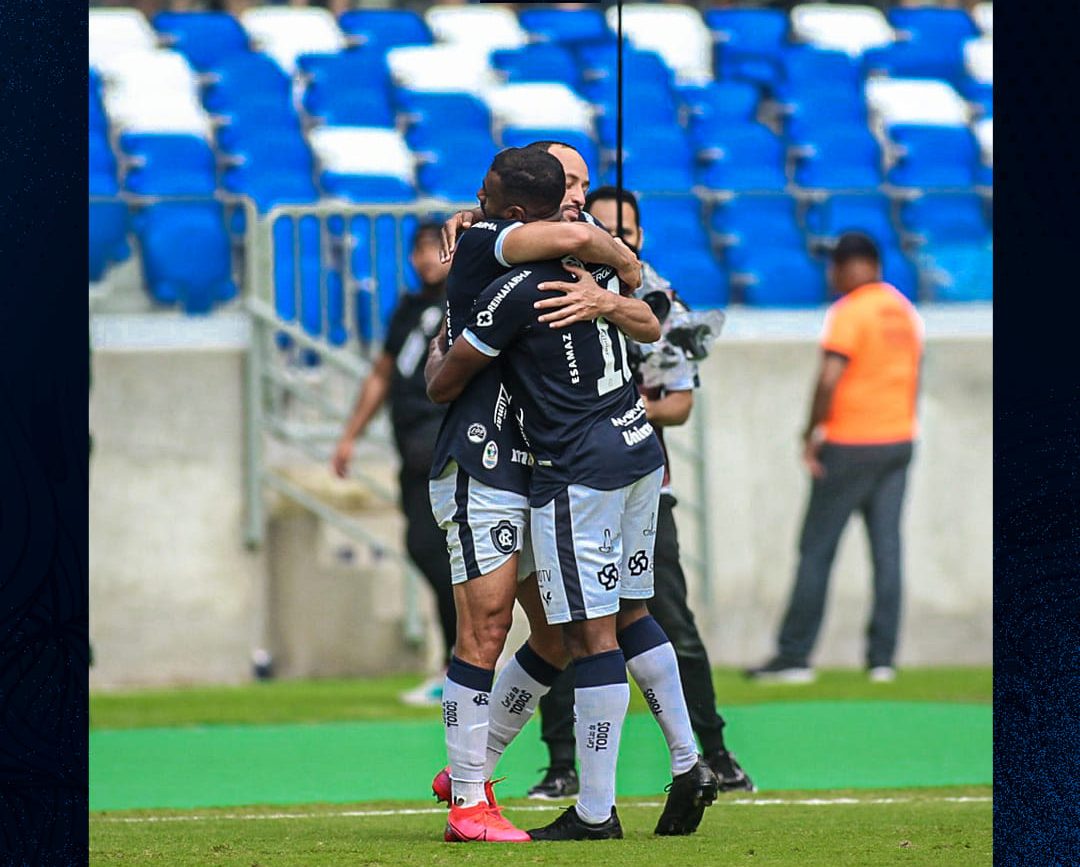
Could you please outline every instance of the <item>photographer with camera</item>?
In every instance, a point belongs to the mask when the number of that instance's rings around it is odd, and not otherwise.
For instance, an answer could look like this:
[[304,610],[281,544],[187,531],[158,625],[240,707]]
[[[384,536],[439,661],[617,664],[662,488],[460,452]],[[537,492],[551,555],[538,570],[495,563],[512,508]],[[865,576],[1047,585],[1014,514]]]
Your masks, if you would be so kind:
[[[670,489],[670,463],[665,445],[665,470],[655,531],[654,568],[655,595],[648,602],[649,611],[670,638],[678,660],[680,677],[692,724],[706,761],[719,778],[721,790],[754,790],[753,783],[727,749],[723,737],[724,720],[717,711],[710,661],[688,604],[686,580],[680,563],[678,539],[673,512],[676,501]],[[646,407],[647,416],[663,446],[663,427],[685,424],[693,405],[693,390],[698,384],[698,364],[723,326],[722,312],[690,313],[665,280],[643,262],[642,285],[634,295],[648,303],[661,323],[661,338],[653,344],[639,344],[628,340],[630,362]],[[528,791],[531,798],[558,799],[578,793],[573,720],[573,674],[563,673],[540,703],[543,739],[549,749],[549,766],[542,781]],[[617,237],[619,196],[622,202],[621,239],[637,253],[643,241],[639,205],[634,194],[605,185],[587,196],[584,209]]]

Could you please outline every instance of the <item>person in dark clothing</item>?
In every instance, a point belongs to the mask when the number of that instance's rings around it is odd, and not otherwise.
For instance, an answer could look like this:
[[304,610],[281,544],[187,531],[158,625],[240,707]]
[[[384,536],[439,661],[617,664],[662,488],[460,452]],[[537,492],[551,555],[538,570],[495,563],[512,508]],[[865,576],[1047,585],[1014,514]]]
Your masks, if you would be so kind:
[[[385,401],[389,400],[394,441],[401,460],[399,477],[402,509],[406,520],[406,545],[409,555],[435,593],[447,665],[456,639],[456,621],[445,533],[436,525],[430,508],[428,481],[434,446],[445,409],[427,399],[424,372],[430,340],[439,331],[445,312],[445,281],[450,266],[439,261],[441,223],[421,223],[414,236],[410,261],[422,285],[419,292],[403,296],[392,318],[382,352],[360,390],[355,406],[338,442],[331,463],[337,476],[346,477],[356,441]],[[411,704],[440,704],[443,673],[401,696]]]
[[[753,790],[753,784],[724,743],[723,730],[725,722],[717,711],[710,662],[688,603],[686,579],[680,563],[678,538],[673,511],[676,501],[672,493],[665,446],[665,471],[656,526],[654,557],[654,596],[647,601],[649,611],[673,643],[679,666],[680,678],[694,732],[700,742],[704,758],[720,779],[721,790]],[[564,672],[541,702],[542,737],[549,750],[550,764],[543,779],[529,791],[529,797],[541,799],[562,798],[576,793],[578,786],[573,718],[573,677]],[[685,424],[693,405],[693,390],[697,385],[697,366],[675,347],[667,346],[664,352],[679,363],[667,367],[662,386],[646,380],[638,387],[645,400],[647,417],[663,444],[663,427]],[[584,209],[615,235],[617,223],[618,191],[611,187],[601,187],[588,195]],[[623,191],[622,240],[637,251],[643,240],[638,202],[633,194]],[[668,286],[646,263],[643,270],[643,291],[664,291],[671,301],[673,314],[683,307]]]

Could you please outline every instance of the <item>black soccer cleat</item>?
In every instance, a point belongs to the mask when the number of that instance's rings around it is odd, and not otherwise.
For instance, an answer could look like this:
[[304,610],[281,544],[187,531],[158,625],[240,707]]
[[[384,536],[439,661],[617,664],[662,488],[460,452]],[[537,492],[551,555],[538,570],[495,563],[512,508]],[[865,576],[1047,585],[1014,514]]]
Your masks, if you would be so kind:
[[557,800],[571,797],[578,794],[580,786],[577,771],[572,767],[552,767],[546,769],[545,775],[540,782],[528,790],[527,795],[530,799]]
[[690,770],[673,778],[672,783],[667,786],[668,797],[654,833],[658,835],[671,836],[688,835],[694,833],[700,824],[705,809],[715,801],[719,788],[719,781],[717,776],[701,756]]
[[719,751],[705,756],[705,761],[714,772],[719,780],[719,792],[742,790],[753,793],[756,789],[751,779],[741,767],[733,754],[728,751]]
[[577,814],[575,806],[570,806],[558,818],[548,825],[528,832],[533,841],[565,841],[619,839],[623,839],[623,831],[615,808],[613,807],[609,819],[598,825],[585,823]]

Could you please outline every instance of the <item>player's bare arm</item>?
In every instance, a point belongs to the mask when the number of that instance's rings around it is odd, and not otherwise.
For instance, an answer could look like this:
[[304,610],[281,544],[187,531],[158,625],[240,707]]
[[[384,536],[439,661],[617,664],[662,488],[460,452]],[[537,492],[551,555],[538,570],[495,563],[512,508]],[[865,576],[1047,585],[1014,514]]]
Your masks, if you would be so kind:
[[331,463],[335,474],[343,479],[346,475],[352,458],[355,441],[366,429],[370,421],[385,401],[389,392],[392,373],[395,360],[393,356],[383,352],[376,361],[370,374],[364,382],[353,409],[335,449]]
[[470,210],[459,211],[447,219],[442,228],[442,232],[440,248],[440,262],[445,263],[451,260],[459,238],[475,222],[483,219],[483,213],[478,207]]
[[654,400],[644,398],[647,420],[655,426],[667,427],[680,426],[688,420],[693,404],[693,392],[689,390],[679,390],[665,393],[662,397]]
[[812,401],[809,420],[802,436],[804,448],[803,459],[813,478],[823,478],[824,470],[818,457],[823,440],[819,435],[820,427],[828,417],[835,390],[848,364],[848,359],[841,354],[827,351],[823,355],[821,366]]
[[448,403],[456,399],[464,390],[469,381],[482,369],[492,362],[494,356],[488,356],[471,345],[467,339],[456,339],[450,350],[444,353],[440,352],[440,358],[433,363],[435,346],[425,370],[428,397],[435,403]]
[[645,343],[655,342],[660,336],[660,323],[647,303],[637,298],[625,297],[598,285],[589,272],[572,265],[563,265],[575,277],[576,281],[547,281],[538,285],[540,290],[556,293],[550,298],[535,302],[536,310],[547,311],[538,317],[538,321],[546,323],[553,328],[561,328],[580,321],[590,321],[602,317],[613,324],[631,339]]
[[641,265],[636,255],[624,244],[616,240],[603,230],[586,222],[551,222],[537,221],[519,227],[507,235],[502,250],[504,259],[513,265],[562,257],[572,255],[584,262],[604,264],[614,267],[625,285],[632,291],[641,286]]

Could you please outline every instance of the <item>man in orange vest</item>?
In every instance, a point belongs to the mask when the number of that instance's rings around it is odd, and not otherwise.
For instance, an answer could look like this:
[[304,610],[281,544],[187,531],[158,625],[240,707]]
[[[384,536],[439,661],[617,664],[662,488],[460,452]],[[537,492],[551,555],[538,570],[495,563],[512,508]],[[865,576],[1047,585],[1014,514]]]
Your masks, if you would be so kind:
[[841,297],[828,309],[822,342],[822,362],[804,435],[804,461],[812,476],[812,488],[801,532],[796,580],[780,632],[776,656],[765,665],[745,672],[754,680],[808,683],[815,678],[808,661],[820,629],[831,567],[840,537],[853,511],[863,514],[872,554],[874,603],[868,628],[867,667],[872,682],[888,682],[895,678],[894,659],[901,608],[901,510],[916,429],[916,402],[923,337],[922,321],[912,305],[896,288],[882,281],[880,253],[872,240],[859,232],[843,233],[830,255],[829,282]]

